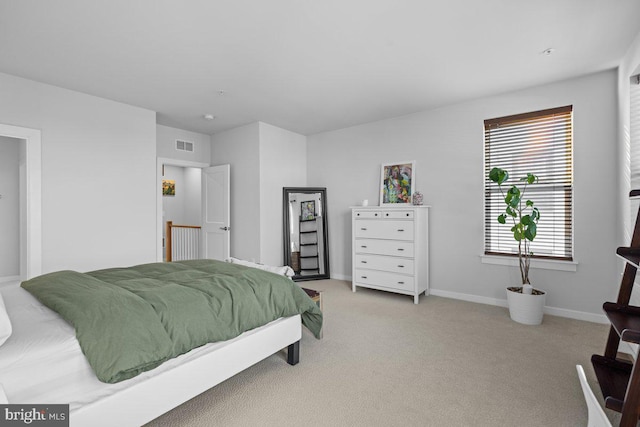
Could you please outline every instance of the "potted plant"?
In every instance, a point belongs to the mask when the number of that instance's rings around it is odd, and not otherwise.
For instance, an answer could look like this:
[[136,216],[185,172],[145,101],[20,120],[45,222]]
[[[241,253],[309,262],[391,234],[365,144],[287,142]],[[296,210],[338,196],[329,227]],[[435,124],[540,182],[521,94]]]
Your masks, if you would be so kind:
[[507,288],[507,298],[511,319],[517,322],[536,326],[542,322],[546,293],[531,286],[529,278],[530,259],[533,254],[530,249],[530,243],[535,239],[537,232],[537,225],[540,218],[540,213],[534,202],[524,198],[527,186],[538,182],[538,176],[529,173],[518,181],[523,184],[521,189],[515,184],[511,185],[505,193],[502,186],[509,178],[509,173],[505,170],[497,167],[490,170],[489,177],[491,181],[497,183],[505,203],[505,211],[497,217],[499,223],[512,225],[511,230],[514,238],[518,243],[518,257],[522,286]]

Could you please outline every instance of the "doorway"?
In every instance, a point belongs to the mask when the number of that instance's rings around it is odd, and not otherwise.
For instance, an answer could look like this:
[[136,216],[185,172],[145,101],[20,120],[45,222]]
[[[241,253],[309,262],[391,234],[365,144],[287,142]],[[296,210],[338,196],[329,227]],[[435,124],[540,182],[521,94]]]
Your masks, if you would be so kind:
[[6,215],[12,216],[17,223],[18,231],[6,234],[11,240],[10,244],[18,255],[11,259],[0,273],[0,281],[9,281],[26,280],[42,273],[41,192],[41,134],[39,130],[0,124],[0,144],[4,144],[5,154],[11,157],[10,161],[5,158],[7,175],[9,181],[17,182],[17,189],[14,183],[5,187],[0,194],[8,190],[6,195],[0,200]]
[[156,258],[158,262],[163,262],[165,258],[164,246],[165,218],[163,188],[163,175],[170,167],[181,168],[196,168],[201,169],[209,166],[209,164],[205,163],[165,158],[157,158],[157,179],[156,183],[157,205],[157,240],[156,245],[157,251]]
[[[230,225],[229,221],[230,211],[230,166],[226,165],[210,167],[209,164],[165,158],[157,158],[157,240],[156,244],[157,252],[156,258],[158,262],[164,261],[164,243],[165,221],[170,220],[166,207],[170,207],[168,202],[165,207],[163,192],[163,173],[173,173],[177,176],[183,175],[183,184],[191,183],[196,176],[200,176],[200,198],[192,194],[187,198],[200,207],[200,216],[192,208],[184,210],[189,212],[185,218],[189,223],[198,219],[198,223],[193,225],[202,226],[202,230],[200,254],[202,258],[225,259],[230,256]],[[176,197],[181,191],[183,195],[194,193],[191,189],[187,189],[174,180]],[[199,187],[193,183],[194,188]]]
[[166,261],[166,256],[167,230],[166,225],[167,221],[171,221],[175,226],[200,227],[201,223],[202,196],[201,191],[202,168],[196,167],[187,167],[165,164],[163,168],[162,226],[163,232],[162,247],[163,257],[163,261]]
[[24,184],[24,150],[26,146],[25,140],[4,136],[0,136],[0,236],[3,236],[0,240],[0,282],[15,281],[20,279],[22,251],[21,237],[24,233],[22,227],[24,221],[21,221],[21,208],[24,204],[23,190]]
[[[201,207],[200,224],[202,226],[201,257],[224,260],[230,256],[230,165],[213,166],[203,163],[165,158],[157,158],[157,180],[156,184],[157,204],[157,240],[156,245],[157,251],[156,258],[158,262],[163,262],[164,258],[163,249],[164,245],[163,236],[165,225],[165,215],[163,203],[163,174],[169,166],[188,169],[193,168],[200,168],[201,184],[201,196],[199,202]],[[181,190],[175,188],[176,193]]]

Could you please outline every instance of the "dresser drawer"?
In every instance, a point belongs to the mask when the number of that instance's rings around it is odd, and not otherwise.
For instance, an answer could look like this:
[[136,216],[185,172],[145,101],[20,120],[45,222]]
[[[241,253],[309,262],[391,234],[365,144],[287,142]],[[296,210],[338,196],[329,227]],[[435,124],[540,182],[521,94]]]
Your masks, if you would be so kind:
[[383,272],[379,271],[367,270],[356,268],[356,276],[353,280],[357,283],[360,283],[392,289],[404,290],[405,291],[414,291],[414,277],[401,275],[394,273]]
[[412,241],[414,238],[414,225],[413,221],[387,220],[357,220],[354,225],[356,238],[370,238],[391,239]]
[[414,243],[409,241],[382,240],[366,239],[356,239],[354,243],[354,251],[357,253],[373,254],[397,256],[412,258],[414,257]]
[[352,213],[353,218],[381,218],[382,216],[382,212],[378,211],[368,210],[363,210],[359,211],[355,209]]
[[414,213],[415,212],[411,211],[397,210],[399,211],[386,211],[382,213],[382,218],[399,219],[413,219],[414,217]]
[[355,261],[357,269],[368,269],[414,275],[414,260],[410,259],[385,256],[373,255],[357,254]]

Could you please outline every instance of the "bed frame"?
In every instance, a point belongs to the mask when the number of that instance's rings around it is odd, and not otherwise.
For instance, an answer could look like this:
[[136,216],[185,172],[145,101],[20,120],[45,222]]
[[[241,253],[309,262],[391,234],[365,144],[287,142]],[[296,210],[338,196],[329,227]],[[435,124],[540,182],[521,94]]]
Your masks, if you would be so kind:
[[79,408],[70,412],[70,427],[97,426],[139,426],[152,420],[240,372],[286,347],[288,350],[287,361],[291,366],[299,362],[299,348],[301,336],[301,319],[299,314],[291,317],[279,319],[255,330],[228,341],[225,345],[215,351],[201,356],[118,392],[115,394]]

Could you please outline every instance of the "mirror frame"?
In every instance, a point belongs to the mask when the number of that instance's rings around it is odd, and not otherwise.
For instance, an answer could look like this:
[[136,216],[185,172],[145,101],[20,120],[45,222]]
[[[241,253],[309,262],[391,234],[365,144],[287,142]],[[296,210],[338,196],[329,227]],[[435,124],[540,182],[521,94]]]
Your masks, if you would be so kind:
[[291,218],[289,218],[289,193],[303,193],[307,194],[316,193],[320,193],[320,200],[322,204],[323,213],[322,220],[323,230],[322,237],[324,241],[324,248],[323,252],[324,258],[324,273],[320,274],[306,275],[296,275],[291,278],[295,281],[302,281],[326,279],[330,279],[329,260],[328,220],[328,214],[326,198],[326,187],[283,187],[283,242],[284,266],[291,266],[290,232]]

